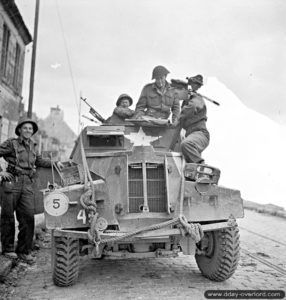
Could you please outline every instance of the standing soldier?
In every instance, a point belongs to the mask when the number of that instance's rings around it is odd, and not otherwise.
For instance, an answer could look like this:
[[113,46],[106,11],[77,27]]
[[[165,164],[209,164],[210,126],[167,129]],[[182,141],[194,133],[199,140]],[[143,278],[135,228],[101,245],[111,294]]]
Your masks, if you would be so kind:
[[183,102],[181,114],[179,120],[181,127],[186,130],[186,138],[182,141],[181,145],[181,149],[183,154],[185,158],[188,163],[194,162],[195,163],[205,163],[201,156],[202,151],[209,145],[209,141],[210,137],[209,133],[206,127],[207,115],[206,117],[207,112],[206,105],[202,97],[195,92],[203,85],[203,78],[200,74],[195,76],[188,79],[188,81],[192,88],[192,92],[188,99]]
[[[34,193],[32,183],[36,171],[36,167],[51,167],[51,160],[42,158],[36,151],[36,143],[30,139],[38,130],[37,124],[29,118],[18,122],[15,132],[18,138],[11,138],[7,140],[0,145],[0,157],[4,158],[8,164],[7,171],[10,175],[2,178],[2,199],[1,222],[1,233],[2,253],[10,258],[18,258],[28,263],[33,263],[34,259],[31,254],[34,231]],[[16,216],[19,223],[19,231],[16,251],[14,250],[15,228],[14,211],[16,211]],[[61,169],[63,166],[59,161],[57,166]]]
[[168,119],[172,110],[172,121],[173,123],[177,121],[180,111],[180,105],[177,92],[175,89],[170,86],[166,79],[169,72],[164,66],[157,66],[153,69],[152,78],[156,82],[145,85],[141,93],[140,97],[136,106],[135,114],[135,118],[139,118],[145,115],[150,116],[157,118]]

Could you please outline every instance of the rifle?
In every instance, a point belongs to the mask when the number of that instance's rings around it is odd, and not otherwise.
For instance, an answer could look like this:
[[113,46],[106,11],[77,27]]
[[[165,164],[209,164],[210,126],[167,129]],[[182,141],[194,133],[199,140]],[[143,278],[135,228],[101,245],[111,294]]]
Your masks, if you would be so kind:
[[[189,95],[196,95],[200,96],[206,100],[212,102],[214,104],[219,106],[221,104],[216,101],[206,96],[201,94],[196,91],[194,91],[190,88],[189,87],[190,83],[189,80],[186,82],[182,80],[176,79],[171,79],[171,86],[178,89],[183,89],[187,90]],[[188,77],[187,78],[188,80]]]
[[94,122],[98,124],[99,124],[98,121],[88,117],[84,115],[81,116],[89,120],[90,121]]
[[90,108],[89,113],[99,121],[102,123],[106,123],[106,120],[91,106],[86,100],[86,98],[80,97],[81,100],[87,104]]

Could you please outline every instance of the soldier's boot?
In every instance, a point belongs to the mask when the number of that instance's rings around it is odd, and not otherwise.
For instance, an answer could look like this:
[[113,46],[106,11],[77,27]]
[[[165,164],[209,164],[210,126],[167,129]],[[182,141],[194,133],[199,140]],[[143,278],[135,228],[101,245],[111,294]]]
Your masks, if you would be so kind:
[[29,264],[34,264],[36,261],[34,257],[30,254],[28,254],[18,253],[18,258],[22,261]]
[[3,255],[8,258],[14,260],[15,258],[16,260],[18,256],[17,255],[15,252],[4,252]]

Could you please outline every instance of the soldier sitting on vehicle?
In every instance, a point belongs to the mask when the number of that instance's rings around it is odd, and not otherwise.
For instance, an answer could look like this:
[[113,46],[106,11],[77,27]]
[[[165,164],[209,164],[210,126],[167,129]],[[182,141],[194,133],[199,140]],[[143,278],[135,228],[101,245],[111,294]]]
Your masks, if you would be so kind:
[[134,117],[138,119],[142,118],[142,116],[150,116],[155,118],[168,119],[172,110],[172,123],[176,122],[179,116],[180,111],[180,107],[178,95],[176,89],[172,88],[166,80],[167,74],[170,72],[163,66],[156,66],[153,70],[152,79],[155,79],[155,82],[145,85],[141,93],[140,97],[136,106],[135,115]]
[[202,151],[209,145],[209,133],[206,127],[207,115],[206,117],[207,112],[206,105],[202,97],[195,92],[203,85],[203,78],[201,75],[197,75],[188,79],[192,89],[192,93],[188,97],[188,99],[183,102],[182,106],[182,110],[179,118],[179,122],[182,128],[184,128],[186,131],[185,139],[181,142],[181,149],[183,154],[185,158],[188,163],[192,162],[197,163],[205,163],[201,156]]
[[121,94],[117,100],[116,104],[116,108],[114,110],[112,116],[108,118],[106,122],[108,123],[117,124],[121,124],[125,123],[125,119],[132,118],[134,114],[134,111],[129,108],[133,103],[133,101],[131,97],[127,94]]

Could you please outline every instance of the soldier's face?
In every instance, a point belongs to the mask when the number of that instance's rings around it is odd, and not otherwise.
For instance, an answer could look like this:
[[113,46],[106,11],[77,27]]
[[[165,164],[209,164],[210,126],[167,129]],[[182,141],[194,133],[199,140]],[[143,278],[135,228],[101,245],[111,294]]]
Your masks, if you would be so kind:
[[23,124],[19,130],[20,136],[25,139],[30,139],[33,134],[33,125],[29,123],[24,123],[26,124]]
[[155,84],[160,88],[164,87],[165,85],[166,80],[166,76],[164,75],[165,76],[157,77],[155,80]]
[[199,83],[193,82],[189,85],[191,85],[193,91],[194,91],[198,90],[201,86]]
[[123,99],[122,101],[121,99],[120,106],[124,108],[128,108],[129,106],[129,100],[127,99]]

